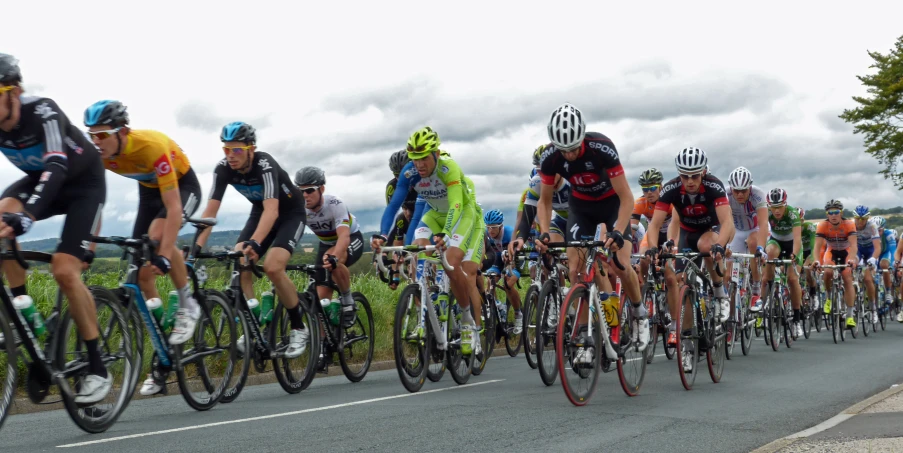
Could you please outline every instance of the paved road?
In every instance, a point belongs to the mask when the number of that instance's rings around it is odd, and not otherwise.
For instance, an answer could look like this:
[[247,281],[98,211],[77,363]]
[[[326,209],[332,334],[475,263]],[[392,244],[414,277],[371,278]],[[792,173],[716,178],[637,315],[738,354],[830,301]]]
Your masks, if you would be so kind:
[[620,389],[615,372],[603,376],[595,397],[587,407],[576,408],[566,400],[559,383],[549,388],[542,384],[536,371],[529,368],[523,358],[493,357],[482,376],[472,378],[467,386],[456,386],[447,374],[439,384],[426,384],[419,394],[406,393],[394,371],[371,372],[360,384],[351,384],[342,377],[318,378],[309,389],[297,395],[286,395],[277,384],[248,387],[237,401],[203,413],[190,409],[178,395],[133,402],[117,424],[104,434],[88,435],[76,428],[63,410],[11,416],[0,433],[2,452],[50,451],[62,446],[93,452],[146,451],[395,451],[597,451],[646,452],[651,451],[744,452],[826,420],[852,404],[902,381],[900,345],[903,341],[903,326],[895,323],[885,332],[835,345],[829,333],[813,334],[813,339],[796,341],[793,349],[773,352],[758,338],[749,356],[728,361],[722,383],[713,384],[702,369],[693,391],[684,391],[679,381],[676,363],[659,356],[650,367],[640,396],[628,399]]

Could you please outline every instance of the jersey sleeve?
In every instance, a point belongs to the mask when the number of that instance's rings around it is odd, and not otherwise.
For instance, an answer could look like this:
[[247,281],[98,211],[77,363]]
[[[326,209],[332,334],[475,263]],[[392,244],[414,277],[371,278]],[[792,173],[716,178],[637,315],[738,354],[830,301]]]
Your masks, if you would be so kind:
[[556,167],[557,167],[558,156],[551,155],[553,148],[549,148],[542,154],[539,173],[542,184],[554,185],[555,181],[555,177],[558,172]]
[[229,169],[227,161],[224,158],[216,167],[213,173],[213,182],[208,200],[222,201],[227,184],[228,186]]
[[410,189],[417,181],[413,180],[415,178],[419,181],[419,174],[413,170],[413,162],[408,162],[402,170],[399,176],[392,196],[382,216],[380,224],[380,234],[387,235],[392,226],[395,214],[403,203]]
[[70,125],[68,119],[63,115],[55,102],[49,99],[45,99],[40,112],[36,111],[36,115],[41,115],[45,149],[43,157],[44,169],[35,188],[34,192],[25,205],[25,210],[36,218],[44,217],[63,184],[67,178],[69,170],[69,160],[65,150],[63,138],[68,138],[66,132]]
[[[535,177],[531,179],[528,187],[524,193],[524,200],[522,204],[532,206],[537,206],[539,201],[542,182],[541,177]],[[553,177],[553,184],[554,182],[554,175]]]
[[518,212],[522,212],[524,211],[524,207],[526,204],[527,195],[529,188],[522,193],[518,207]]
[[176,171],[173,161],[171,157],[172,153],[169,147],[169,143],[155,141],[153,144],[154,148],[151,155],[154,160],[152,163],[156,176],[159,189],[161,194],[178,188],[178,179]]
[[647,203],[645,197],[641,197],[636,199],[633,211],[630,217],[635,220],[640,220],[643,215],[645,214],[646,210]]
[[450,235],[454,225],[456,225],[462,214],[465,203],[465,190],[462,183],[463,179],[463,174],[457,164],[450,160],[438,160],[439,168],[436,173],[446,186],[447,190],[448,211],[446,217],[446,221],[442,231],[446,235]]
[[791,222],[792,227],[801,227],[802,225],[802,221],[799,215],[799,211],[796,209],[792,209],[794,210],[790,210]]
[[350,212],[342,200],[336,197],[330,201],[333,217],[334,215],[334,224],[335,228],[344,227],[350,228],[351,220]]
[[258,162],[260,169],[260,174],[263,185],[263,200],[276,198],[277,200],[279,194],[277,189],[279,186],[279,167],[268,158],[261,157]]
[[388,182],[386,186],[385,193],[386,200],[387,206],[391,200],[392,196],[393,195],[395,190],[395,186],[397,182],[397,178],[394,178]]

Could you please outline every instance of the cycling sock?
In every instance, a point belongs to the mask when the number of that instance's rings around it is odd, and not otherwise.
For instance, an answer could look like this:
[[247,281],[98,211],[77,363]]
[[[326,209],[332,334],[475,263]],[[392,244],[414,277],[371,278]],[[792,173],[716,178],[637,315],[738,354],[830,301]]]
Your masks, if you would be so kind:
[[810,297],[813,297],[813,299],[816,295],[817,289],[815,286],[811,286],[810,288],[809,286],[809,291]]
[[854,308],[852,307],[847,307],[847,311],[846,316],[849,317],[853,317],[854,313]]
[[473,326],[475,323],[471,313],[470,307],[466,307],[468,308],[462,308],[462,324]]
[[90,374],[97,375],[101,377],[107,377],[107,371],[103,363],[98,347],[98,339],[96,338],[92,340],[85,340],[88,358],[88,370]]
[[754,282],[750,282],[750,286],[752,294],[758,296],[760,295],[761,282],[755,281]]
[[645,319],[648,315],[646,308],[643,304],[636,304],[631,306],[633,306],[633,316],[639,319]]
[[723,282],[718,282],[712,284],[715,297],[719,298],[723,298],[727,296],[726,295],[723,285]]
[[300,308],[300,302],[295,308],[291,309],[287,309],[291,327],[294,330],[299,330],[304,329]]
[[26,287],[27,286],[23,284],[23,285],[15,287],[11,287],[10,290],[13,296],[14,297],[23,296],[27,294]]
[[191,285],[187,283],[184,287],[177,290],[179,295],[180,307],[181,308],[190,310],[192,314],[198,314],[200,310],[196,300],[192,296]]
[[793,309],[793,322],[800,322],[801,318],[801,310],[799,309]]
[[341,297],[342,305],[346,307],[353,307],[354,303],[354,301],[352,297],[350,287],[349,289],[343,292],[342,291],[340,295]]

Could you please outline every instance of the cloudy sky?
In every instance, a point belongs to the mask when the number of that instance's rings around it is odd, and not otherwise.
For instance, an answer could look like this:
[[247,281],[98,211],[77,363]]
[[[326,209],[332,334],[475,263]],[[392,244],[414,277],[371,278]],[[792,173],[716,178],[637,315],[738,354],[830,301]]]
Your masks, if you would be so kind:
[[[836,116],[864,91],[855,76],[869,70],[868,50],[887,52],[902,33],[903,2],[860,2],[834,8],[821,2],[758,2],[734,10],[724,2],[565,2],[462,1],[446,4],[422,2],[319,2],[315,5],[278,1],[244,1],[18,2],[14,16],[3,22],[3,51],[19,58],[28,92],[53,98],[77,125],[86,106],[100,99],[119,99],[129,107],[133,127],[161,130],[184,148],[207,194],[214,164],[223,157],[217,134],[224,123],[241,119],[258,127],[259,149],[272,153],[291,174],[304,165],[319,165],[327,171],[327,190],[343,198],[367,230],[375,227],[382,210],[389,154],[403,146],[409,134],[424,124],[436,128],[446,148],[475,183],[481,204],[513,214],[520,194],[526,185],[532,150],[546,139],[545,120],[560,103],[570,101],[582,109],[589,128],[613,138],[637,195],[636,176],[651,165],[674,177],[673,155],[687,145],[706,150],[714,174],[724,179],[735,166],[747,166],[762,189],[781,187],[789,191],[791,203],[813,208],[832,198],[887,207],[903,204],[897,191],[878,174],[878,163],[862,151],[862,140]],[[137,182],[109,173],[103,234],[129,233],[137,204]],[[240,229],[251,205],[229,188],[220,215],[223,229]],[[38,223],[28,239],[57,236],[61,219]],[[0,162],[0,177],[9,183],[22,174],[5,159]]]

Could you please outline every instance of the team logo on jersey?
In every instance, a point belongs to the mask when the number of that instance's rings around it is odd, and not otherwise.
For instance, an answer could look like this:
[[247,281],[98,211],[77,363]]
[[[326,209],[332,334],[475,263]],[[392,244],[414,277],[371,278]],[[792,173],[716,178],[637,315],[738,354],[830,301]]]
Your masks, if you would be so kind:
[[58,114],[47,104],[49,103],[45,102],[35,107],[35,114],[41,116],[44,120],[52,116]]
[[172,168],[165,155],[157,159],[154,164],[154,168],[156,173],[158,177],[164,176],[172,172]]
[[269,163],[267,159],[260,159],[259,162],[259,164],[262,170],[267,170],[272,168],[270,163]]
[[597,174],[589,172],[585,172],[570,176],[570,181],[575,184],[581,186],[590,186],[595,184],[599,182],[601,178]]
[[441,170],[443,173],[447,173],[449,172],[449,168],[448,167],[443,165],[441,168]]
[[600,142],[590,141],[592,142],[588,142],[588,146],[593,149],[596,149],[603,152],[607,154],[613,158],[617,158],[618,156],[615,150],[609,146]]
[[114,169],[118,169],[118,163],[114,161],[110,161],[109,164],[110,168],[116,170]]
[[703,216],[708,214],[708,210],[705,205],[699,204],[692,204],[682,208],[682,212],[684,216],[693,217],[698,217]]

